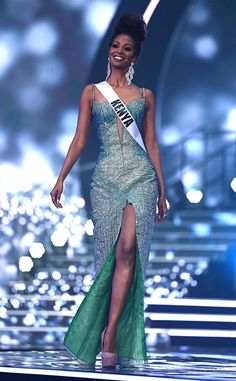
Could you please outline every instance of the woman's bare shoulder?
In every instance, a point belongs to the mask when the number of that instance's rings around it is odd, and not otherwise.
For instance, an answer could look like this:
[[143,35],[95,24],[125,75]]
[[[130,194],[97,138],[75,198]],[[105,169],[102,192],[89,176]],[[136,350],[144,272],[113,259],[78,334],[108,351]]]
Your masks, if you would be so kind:
[[150,98],[153,98],[154,96],[153,91],[152,90],[148,88],[144,88],[146,96]]
[[83,88],[81,94],[81,101],[90,102],[91,102],[93,94],[93,90],[94,84],[92,83],[88,84],[86,84]]
[[152,90],[148,88],[145,88],[145,95],[147,102],[147,106],[150,107],[154,107],[155,102],[154,95]]
[[139,87],[136,85],[134,85],[134,87],[138,92],[143,93],[143,91],[145,92],[145,96],[148,98],[153,98],[154,96],[152,90],[148,89],[150,88],[143,87]]
[[83,89],[82,92],[82,93],[87,94],[91,93],[92,89],[93,91],[94,83],[88,83],[90,84],[86,84]]

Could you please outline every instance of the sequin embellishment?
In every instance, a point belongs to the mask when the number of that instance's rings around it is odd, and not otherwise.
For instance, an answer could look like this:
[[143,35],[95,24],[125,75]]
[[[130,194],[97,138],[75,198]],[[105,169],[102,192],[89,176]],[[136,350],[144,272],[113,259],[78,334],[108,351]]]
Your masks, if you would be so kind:
[[[123,210],[127,201],[133,204],[136,215],[136,233],[143,273],[144,275],[148,257],[155,218],[157,194],[157,177],[153,166],[147,153],[141,148],[124,127],[122,129],[122,143],[119,138],[116,115],[110,106],[106,101],[94,101],[92,111],[94,123],[97,129],[98,136],[100,143],[100,153],[93,173],[90,192],[92,211],[92,218],[94,226],[94,247],[95,265],[96,273],[98,273],[105,261],[119,233],[122,217]],[[134,117],[141,133],[142,133],[142,126],[145,110],[145,98],[136,99],[125,104]]]

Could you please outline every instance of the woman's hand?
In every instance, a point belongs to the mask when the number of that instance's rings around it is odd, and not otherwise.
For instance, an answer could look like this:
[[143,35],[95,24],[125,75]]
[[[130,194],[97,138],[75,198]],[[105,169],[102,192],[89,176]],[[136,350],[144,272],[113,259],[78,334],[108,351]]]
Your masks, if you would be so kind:
[[156,216],[156,223],[161,223],[167,216],[167,212],[168,210],[166,201],[166,197],[163,195],[158,198],[157,204],[158,208],[158,212]]
[[51,192],[50,191],[51,199],[53,203],[56,207],[57,208],[61,208],[63,207],[61,203],[60,202],[60,198],[63,191],[63,181],[58,180],[55,185]]

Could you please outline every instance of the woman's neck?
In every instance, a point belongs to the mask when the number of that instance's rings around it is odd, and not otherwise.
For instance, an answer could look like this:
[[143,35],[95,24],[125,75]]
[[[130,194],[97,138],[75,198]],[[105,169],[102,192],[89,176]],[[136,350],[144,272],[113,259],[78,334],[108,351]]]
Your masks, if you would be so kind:
[[107,80],[107,81],[110,85],[118,88],[119,87],[126,87],[127,85],[127,81],[125,76],[126,72],[122,70],[118,70],[114,68],[113,67],[111,74]]

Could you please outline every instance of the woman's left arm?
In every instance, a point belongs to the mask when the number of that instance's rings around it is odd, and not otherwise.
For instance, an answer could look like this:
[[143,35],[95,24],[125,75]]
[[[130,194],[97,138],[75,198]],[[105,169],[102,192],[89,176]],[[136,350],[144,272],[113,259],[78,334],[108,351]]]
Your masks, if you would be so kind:
[[167,210],[165,188],[163,174],[162,170],[160,150],[157,141],[156,137],[155,120],[155,105],[154,98],[153,94],[151,90],[146,89],[146,110],[144,119],[142,132],[144,143],[151,161],[155,169],[158,180],[158,191],[159,195],[158,202],[158,209],[157,222],[161,222],[165,218],[167,214]]

